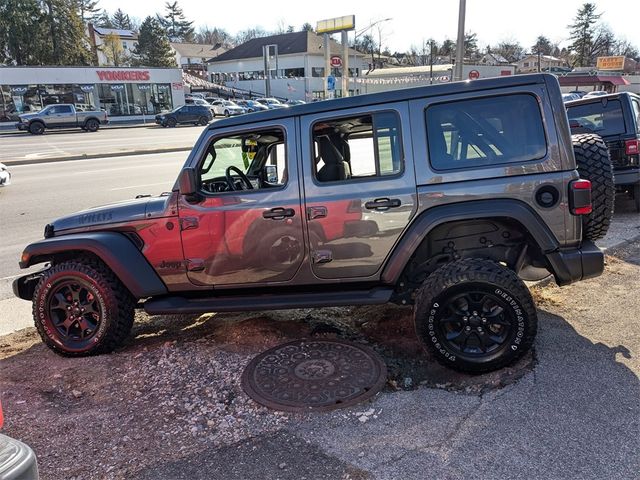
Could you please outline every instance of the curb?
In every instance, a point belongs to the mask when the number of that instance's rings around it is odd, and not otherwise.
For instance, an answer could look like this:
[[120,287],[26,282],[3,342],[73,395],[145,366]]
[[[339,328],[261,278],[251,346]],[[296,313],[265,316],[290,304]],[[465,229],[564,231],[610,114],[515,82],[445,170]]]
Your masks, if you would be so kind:
[[[152,127],[159,126],[154,122],[150,122],[145,124],[127,124],[117,125],[119,124],[101,126],[100,129],[103,130],[119,129],[132,128],[137,128]],[[24,131],[20,131],[15,128],[0,128],[0,135],[15,135],[15,136],[28,134],[30,132]],[[75,129],[60,129],[64,131],[69,130],[77,130]]]
[[89,154],[60,157],[50,157],[11,161],[4,161],[4,164],[8,166],[16,166],[65,161],[86,160],[90,159],[107,158],[143,155],[165,153],[169,153],[187,151],[191,151],[193,147],[189,146],[187,147],[180,147],[156,149],[131,151],[129,152],[117,152],[94,154]]

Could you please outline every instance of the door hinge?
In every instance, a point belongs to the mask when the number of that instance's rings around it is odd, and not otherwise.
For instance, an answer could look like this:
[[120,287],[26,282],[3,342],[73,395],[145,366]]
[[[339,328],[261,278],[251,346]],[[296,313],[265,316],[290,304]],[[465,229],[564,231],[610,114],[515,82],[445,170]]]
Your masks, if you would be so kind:
[[205,263],[203,259],[187,259],[187,270],[191,272],[195,272],[202,271],[205,269]]
[[180,227],[181,231],[183,231],[198,228],[199,224],[198,218],[194,217],[185,217],[180,219]]
[[329,250],[318,250],[313,252],[312,259],[313,263],[316,264],[328,263],[332,261],[332,252]]

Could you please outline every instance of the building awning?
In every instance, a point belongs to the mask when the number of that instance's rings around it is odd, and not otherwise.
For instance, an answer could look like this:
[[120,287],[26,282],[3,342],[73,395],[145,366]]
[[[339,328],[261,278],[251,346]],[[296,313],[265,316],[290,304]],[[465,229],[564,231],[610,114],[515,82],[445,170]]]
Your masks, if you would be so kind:
[[617,86],[622,85],[628,85],[631,83],[620,75],[590,75],[571,75],[559,76],[558,79],[561,86],[588,86],[598,84],[604,84],[606,83]]

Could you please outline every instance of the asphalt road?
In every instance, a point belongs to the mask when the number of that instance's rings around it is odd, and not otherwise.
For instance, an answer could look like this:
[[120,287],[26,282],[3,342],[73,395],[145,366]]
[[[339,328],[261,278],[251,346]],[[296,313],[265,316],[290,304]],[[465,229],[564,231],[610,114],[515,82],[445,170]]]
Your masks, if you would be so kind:
[[191,148],[202,131],[204,127],[181,126],[174,128],[163,128],[155,125],[147,127],[102,129],[95,133],[90,133],[79,130],[51,130],[40,136],[36,136],[22,132],[0,134],[0,162],[9,163],[16,161],[35,160],[46,158],[57,158],[71,156],[123,153],[159,149]]
[[21,252],[25,245],[42,237],[44,227],[50,220],[90,207],[132,198],[138,194],[158,194],[171,188],[189,152],[128,156],[100,159],[12,166],[12,186],[0,189],[0,228],[2,240],[0,244],[0,303],[11,296],[10,285],[12,278],[21,273],[17,264]]

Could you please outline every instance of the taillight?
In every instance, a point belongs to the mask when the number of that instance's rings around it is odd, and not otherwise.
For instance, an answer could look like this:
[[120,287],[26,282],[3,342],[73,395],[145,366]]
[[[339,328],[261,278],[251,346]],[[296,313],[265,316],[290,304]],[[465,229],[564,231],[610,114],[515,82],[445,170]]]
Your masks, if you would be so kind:
[[625,154],[628,155],[637,155],[640,151],[638,139],[635,139],[631,140],[626,140],[625,143]]
[[570,210],[573,215],[585,215],[592,212],[591,191],[591,183],[589,180],[579,179],[570,183],[570,189],[569,202]]

